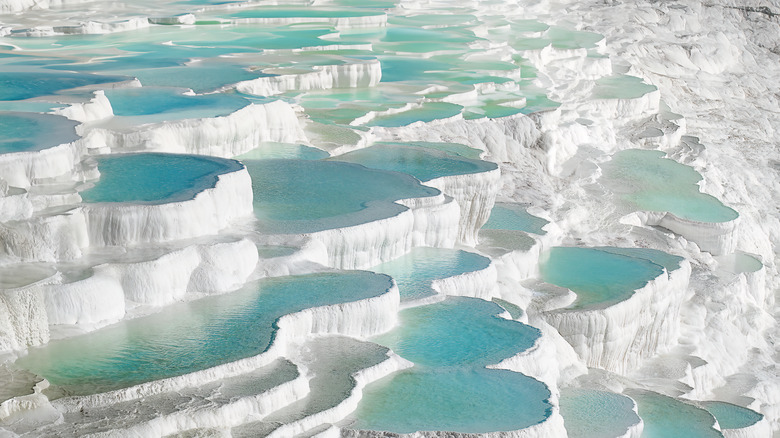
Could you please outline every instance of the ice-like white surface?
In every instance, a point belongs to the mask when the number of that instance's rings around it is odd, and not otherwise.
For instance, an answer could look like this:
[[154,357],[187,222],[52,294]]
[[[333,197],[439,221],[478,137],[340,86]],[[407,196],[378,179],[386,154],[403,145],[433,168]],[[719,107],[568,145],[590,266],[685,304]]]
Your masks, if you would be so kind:
[[375,86],[380,82],[382,74],[381,64],[378,60],[374,59],[361,62],[351,61],[339,64],[314,66],[311,72],[286,74],[282,73],[276,76],[268,76],[238,83],[234,86],[239,92],[261,96],[270,96],[290,91],[298,91],[321,90],[337,88],[346,88],[369,87]]
[[117,246],[177,240],[213,234],[229,226],[237,220],[251,215],[253,197],[250,177],[243,164],[238,170],[216,176],[216,184],[199,192],[190,200],[172,202],[157,204],[117,203],[86,203],[82,208],[86,217],[90,244],[96,246]]
[[690,263],[682,261],[679,268],[667,273],[663,273],[638,290],[629,298],[616,304],[597,309],[581,310],[552,310],[544,313],[544,319],[558,331],[572,346],[577,353],[588,366],[600,368],[621,374],[626,374],[640,365],[643,359],[664,351],[677,343],[679,332],[680,307],[688,296],[687,289],[691,271]]
[[298,143],[305,138],[299,125],[296,113],[288,103],[279,100],[267,103],[250,105],[224,117],[197,119],[189,119],[132,126],[118,125],[110,120],[90,130],[87,136],[93,143],[109,147],[112,151],[143,150],[162,152],[198,154],[226,157],[232,157],[254,149],[262,142]]

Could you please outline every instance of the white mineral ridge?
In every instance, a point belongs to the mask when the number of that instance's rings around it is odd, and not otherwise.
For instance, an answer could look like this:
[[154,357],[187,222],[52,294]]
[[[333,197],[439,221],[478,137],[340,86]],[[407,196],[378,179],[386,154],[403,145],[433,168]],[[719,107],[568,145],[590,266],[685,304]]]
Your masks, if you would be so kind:
[[335,423],[342,420],[357,409],[365,387],[369,384],[398,371],[412,367],[414,364],[404,359],[393,352],[389,350],[387,359],[376,365],[356,372],[351,376],[355,381],[355,385],[345,399],[336,406],[301,419],[281,426],[268,435],[269,438],[283,438],[307,433],[324,424]]
[[243,165],[240,170],[218,175],[215,186],[201,191],[189,200],[157,204],[112,203],[87,203],[81,207],[86,217],[90,244],[94,246],[120,246],[135,245],[144,243],[161,242],[212,235],[229,226],[237,220],[251,215],[253,211],[251,179],[246,169]]
[[501,187],[500,182],[501,171],[497,168],[489,171],[470,174],[446,176],[424,182],[424,184],[438,189],[446,195],[454,198],[460,207],[460,217],[458,237],[458,243],[469,246],[476,246],[479,230],[487,221],[494,205],[496,196]]
[[349,227],[330,229],[303,235],[320,245],[320,250],[326,254],[327,266],[339,269],[363,269],[406,255],[414,247],[422,246],[452,248],[457,242],[460,218],[460,207],[451,197],[440,194],[435,196],[395,201],[409,208],[394,216]]
[[236,290],[243,286],[255,269],[258,259],[256,246],[246,238],[231,242],[219,242],[208,244],[191,245],[167,253],[155,259],[126,263],[106,263],[94,267],[89,277],[69,283],[44,286],[44,297],[46,313],[49,325],[62,325],[77,326],[82,332],[91,331],[124,318],[127,311],[140,305],[145,309],[162,306],[186,299],[188,294],[218,294]]
[[70,143],[62,144],[49,148],[37,151],[28,151],[0,154],[0,180],[5,181],[10,186],[24,188],[28,188],[43,180],[69,175],[77,175],[77,166],[85,155],[90,142],[84,138]]
[[225,157],[232,157],[250,151],[262,142],[298,143],[305,140],[305,135],[299,125],[296,113],[288,103],[279,100],[268,103],[260,104],[251,104],[228,115],[220,117],[161,122],[131,127],[116,127],[112,124],[95,126],[86,135],[96,143],[108,146],[112,151],[133,150],[143,150],[161,152],[197,154]]
[[288,355],[288,349],[310,336],[330,334],[348,336],[364,339],[383,333],[393,328],[397,323],[400,300],[400,295],[397,287],[393,281],[392,286],[381,295],[356,301],[312,308],[283,316],[277,322],[278,329],[272,343],[266,351],[261,354],[210,368],[174,377],[141,384],[131,387],[88,396],[60,399],[56,401],[59,409],[69,412],[78,411],[81,407],[106,406],[123,401],[135,399],[191,386],[196,386],[226,378],[240,375],[267,365],[280,357]]
[[681,304],[689,295],[687,290],[691,272],[691,264],[685,260],[680,263],[680,268],[667,273],[665,272],[634,292],[632,296],[616,304],[600,309],[547,311],[543,313],[543,318],[552,326],[569,342],[580,357],[590,367],[600,368],[620,374],[625,374],[638,367],[643,360],[676,345],[679,334],[679,317]]
[[82,256],[82,250],[90,245],[86,219],[82,208],[72,207],[61,212],[32,217],[29,221],[0,223],[0,240],[4,241],[0,249],[0,260],[7,259],[18,261],[37,261],[52,262],[74,260]]
[[241,82],[235,85],[237,91],[244,93],[261,96],[271,96],[294,90],[298,91],[321,90],[339,88],[374,87],[380,82],[382,75],[382,69],[379,61],[375,59],[361,62],[352,61],[341,64],[314,66],[311,72],[279,75],[258,78]]
[[659,212],[642,211],[633,213],[621,218],[621,223],[642,226],[660,226],[676,233],[695,243],[703,250],[715,255],[731,254],[737,249],[739,233],[740,218],[724,222],[701,222],[681,218],[669,212]]
[[44,300],[44,289],[46,284],[57,280],[49,278],[24,287],[0,290],[0,352],[12,350],[17,350],[32,346],[44,344],[49,341],[50,335]]
[[78,121],[83,123],[88,122],[92,122],[108,118],[114,115],[112,107],[103,90],[97,90],[89,101],[81,103],[72,104],[66,107],[55,110],[54,113],[64,116],[72,120]]
[[441,279],[436,279],[432,281],[431,288],[440,294],[450,296],[462,296],[473,297],[483,299],[488,301],[498,294],[497,275],[497,271],[495,265],[491,262],[486,268]]

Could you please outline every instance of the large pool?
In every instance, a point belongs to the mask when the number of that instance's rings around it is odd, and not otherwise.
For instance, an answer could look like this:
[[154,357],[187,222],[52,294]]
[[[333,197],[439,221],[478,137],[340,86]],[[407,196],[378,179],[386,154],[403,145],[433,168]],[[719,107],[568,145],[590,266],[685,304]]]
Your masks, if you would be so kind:
[[238,161],[205,156],[153,153],[141,153],[140,154],[110,155],[97,157],[98,169],[101,175],[99,180],[91,187],[81,192],[82,199],[87,203],[118,202],[156,204],[189,200],[201,191],[215,186],[218,175],[239,170],[244,167]]
[[264,279],[237,292],[169,306],[159,313],[145,317],[121,322],[88,334],[51,342],[45,346],[30,349],[29,354],[17,360],[17,365],[45,377],[53,384],[64,388],[67,393],[78,394],[96,393],[189,373],[262,353],[269,347],[277,330],[276,323],[280,317],[309,308],[369,298],[385,293],[391,285],[390,277],[366,272],[339,272]]

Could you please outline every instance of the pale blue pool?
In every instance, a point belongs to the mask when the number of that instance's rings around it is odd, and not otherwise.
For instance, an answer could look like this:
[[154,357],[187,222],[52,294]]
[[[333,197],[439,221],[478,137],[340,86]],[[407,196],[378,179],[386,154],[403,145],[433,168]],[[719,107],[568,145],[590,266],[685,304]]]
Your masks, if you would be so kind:
[[628,75],[615,75],[601,78],[596,81],[596,86],[593,91],[593,97],[600,99],[631,99],[638,98],[657,89],[657,87],[647,84],[640,78]]
[[225,116],[249,105],[250,101],[238,95],[220,93],[200,95],[185,95],[182,89],[159,87],[139,87],[108,90],[105,93],[111,104],[115,115],[128,117],[143,116],[159,116],[158,120],[175,120],[193,118],[207,118]]
[[717,420],[722,429],[739,429],[751,426],[762,420],[765,416],[750,409],[729,403],[714,401],[708,402],[701,402],[702,407],[712,414]]
[[633,409],[634,403],[631,399],[623,395],[602,391],[578,388],[566,388],[561,390],[560,407],[569,438],[596,438],[619,437],[624,436],[629,427],[636,425],[640,422],[640,418]]
[[57,72],[31,71],[0,72],[0,100],[22,100],[36,97],[49,96],[71,89],[80,87],[125,81],[131,79],[126,76],[107,76],[88,74]]
[[515,355],[532,347],[541,334],[538,329],[513,320],[498,317],[504,310],[495,303],[475,298],[463,297],[448,297],[444,301],[433,304],[408,308],[401,311],[399,327],[387,334],[373,339],[373,341],[389,347],[399,355],[424,368],[459,367],[481,368]]
[[424,186],[412,177],[398,173],[375,170],[349,163],[321,161],[287,160],[244,160],[252,178],[255,214],[259,221],[259,229],[264,232],[275,233],[307,233],[356,225],[397,215],[408,208],[393,202],[400,199],[434,196],[440,194],[438,190]]
[[549,221],[527,213],[526,209],[520,204],[504,203],[496,203],[487,222],[483,225],[482,229],[507,230],[525,231],[526,232],[539,235],[543,235],[547,232],[542,228],[549,223]]
[[109,155],[96,158],[101,176],[94,186],[79,193],[85,203],[118,202],[154,204],[183,201],[191,199],[199,192],[215,186],[218,175],[237,171],[243,168],[242,164],[234,160],[202,156],[156,153],[143,153],[137,154]]
[[665,153],[661,151],[631,149],[617,152],[611,160],[603,165],[605,185],[617,194],[628,206],[641,210],[669,212],[681,218],[701,222],[727,222],[735,219],[740,215],[734,210],[725,206],[716,198],[710,195],[701,193],[697,184],[702,178],[700,174],[690,167],[664,157]]
[[80,138],[75,129],[79,123],[60,116],[44,114],[17,112],[0,112],[0,154],[28,151],[37,151],[72,142]]
[[477,254],[460,250],[440,248],[418,247],[411,250],[408,254],[392,261],[383,263],[372,268],[373,271],[384,273],[393,277],[397,283],[401,294],[402,301],[408,301],[432,296],[436,293],[431,287],[431,282],[436,279],[441,279],[485,269],[490,265],[490,259]]
[[715,422],[713,416],[704,410],[670,397],[647,391],[630,390],[625,393],[637,402],[639,415],[644,423],[642,438],[723,438],[722,434],[713,427]]
[[633,295],[634,291],[644,286],[650,281],[663,274],[665,265],[670,269],[674,269],[682,259],[678,257],[647,249],[617,248],[554,247],[549,252],[549,257],[540,266],[543,281],[573,290],[578,295],[576,300],[567,310],[578,310],[610,306],[626,299]]
[[371,168],[405,173],[413,176],[423,182],[446,176],[459,175],[485,172],[497,169],[497,165],[491,162],[455,157],[440,151],[418,147],[386,144],[361,149],[332,158],[332,160],[349,162],[359,164]]
[[274,338],[278,319],[284,315],[314,307],[358,300],[381,295],[391,286],[390,278],[384,275],[355,271],[338,272],[264,279],[237,292],[169,306],[159,313],[137,319],[124,321],[88,334],[51,342],[45,346],[30,349],[28,355],[17,360],[17,365],[45,377],[52,383],[74,394],[96,393],[189,373],[259,354],[267,350]]

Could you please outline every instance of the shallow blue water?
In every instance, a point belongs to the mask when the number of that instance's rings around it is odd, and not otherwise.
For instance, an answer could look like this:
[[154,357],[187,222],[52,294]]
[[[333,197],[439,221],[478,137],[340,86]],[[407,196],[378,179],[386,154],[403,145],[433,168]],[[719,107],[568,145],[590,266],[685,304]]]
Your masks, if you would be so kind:
[[372,268],[373,271],[384,273],[393,277],[397,283],[401,294],[402,301],[414,300],[431,296],[436,293],[431,287],[431,282],[436,279],[442,279],[487,268],[490,263],[489,259],[477,254],[460,250],[437,248],[419,247],[413,249],[406,255],[392,261],[380,264]]
[[72,142],[79,139],[75,129],[78,123],[61,116],[18,112],[0,112],[0,154],[28,151],[37,151],[63,144]]
[[367,387],[357,411],[353,415],[359,419],[349,428],[407,433],[418,431],[444,430],[466,433],[477,433],[518,430],[540,423],[551,414],[551,406],[547,400],[550,393],[544,384],[521,374],[508,371],[479,369],[421,370],[414,369],[401,372]]
[[457,115],[462,111],[463,107],[460,105],[444,102],[432,102],[425,103],[420,107],[393,114],[383,115],[377,117],[368,122],[367,126],[392,127],[396,127],[405,126],[417,122],[428,122],[439,119],[443,119],[453,117]]
[[647,391],[631,390],[626,393],[637,402],[639,415],[644,423],[642,438],[707,438],[724,437],[721,433],[713,428],[715,419],[706,411],[670,397]]
[[181,201],[191,199],[199,192],[215,186],[217,175],[240,170],[243,166],[237,161],[212,157],[188,155],[151,153],[101,156],[96,158],[101,176],[94,186],[80,193],[83,200],[88,203],[109,202],[122,202],[156,204]]
[[657,87],[644,83],[642,79],[637,77],[626,75],[617,75],[603,78],[596,81],[596,86],[593,91],[593,97],[601,99],[631,99],[638,98],[650,92],[657,90]]
[[125,81],[131,79],[126,76],[106,76],[74,73],[29,71],[13,72],[0,72],[0,100],[19,100],[52,95],[67,90],[79,87]]
[[522,205],[506,203],[496,203],[491,211],[491,214],[487,222],[483,225],[482,229],[512,230],[523,231],[539,235],[543,235],[547,232],[542,228],[549,223],[547,220],[529,214]]
[[631,149],[618,152],[604,166],[604,178],[608,186],[633,208],[652,211],[668,211],[681,218],[704,222],[724,222],[736,219],[740,215],[734,210],[725,206],[713,196],[701,193],[697,184],[702,178],[700,174],[690,167],[664,157],[665,153],[661,151]]
[[449,297],[444,302],[402,310],[400,328],[373,340],[391,348],[400,355],[416,364],[413,368],[401,372],[368,386],[354,416],[357,420],[351,428],[407,433],[423,430],[440,430],[475,433],[521,429],[541,422],[551,415],[550,392],[544,384],[521,374],[503,370],[492,370],[483,368],[486,364],[494,363],[530,348],[541,334],[538,330],[518,322],[496,317],[504,310],[496,304],[473,298]]
[[578,388],[566,388],[561,390],[560,407],[569,438],[583,438],[614,437],[623,436],[628,428],[640,422],[640,418],[633,409],[634,403],[631,399],[623,395],[602,391]]
[[539,330],[519,322],[498,317],[504,310],[497,304],[479,299],[464,297],[449,297],[442,302],[405,309],[400,314],[400,326],[391,332],[374,339],[374,341],[387,346],[404,358],[426,368],[433,367],[483,367],[500,361],[532,347],[541,334]]
[[712,402],[701,402],[701,405],[717,419],[721,429],[739,429],[751,426],[764,419],[763,415],[756,412],[750,409],[724,402],[710,401]]
[[76,394],[94,393],[184,374],[259,354],[268,349],[276,331],[276,321],[282,316],[308,308],[368,298],[384,293],[391,285],[389,277],[366,272],[344,271],[337,273],[328,273],[264,279],[237,292],[169,306],[157,314],[116,324],[85,335],[52,342],[43,347],[30,349],[29,355],[19,359],[16,364],[47,378],[50,382]]
[[401,199],[439,195],[438,190],[424,186],[412,177],[394,172],[380,171],[349,163],[322,161],[285,160],[244,160],[252,179],[254,197],[255,215],[260,220],[259,229],[265,232],[278,233],[305,233],[355,225],[393,216],[408,209],[392,201]]
[[428,181],[439,177],[484,172],[497,169],[497,164],[483,161],[454,157],[443,152],[417,147],[385,144],[387,145],[378,145],[350,152],[333,158],[335,160],[355,163],[376,169],[401,172],[411,175],[422,181]]
[[181,89],[156,87],[141,87],[139,88],[127,88],[108,90],[105,93],[110,102],[116,116],[138,116],[161,115],[160,120],[174,120],[188,118],[201,118],[225,116],[249,105],[249,101],[237,95],[220,93],[201,95],[185,95]]
[[679,262],[680,258],[674,259],[652,253],[645,249],[634,250],[630,248],[613,251],[600,248],[554,247],[549,252],[549,257],[540,267],[542,278],[546,282],[570,289],[577,294],[577,300],[567,309],[576,310],[613,305],[632,296],[635,290],[644,286],[651,280],[664,273],[663,266],[654,262],[660,259],[667,263]]

